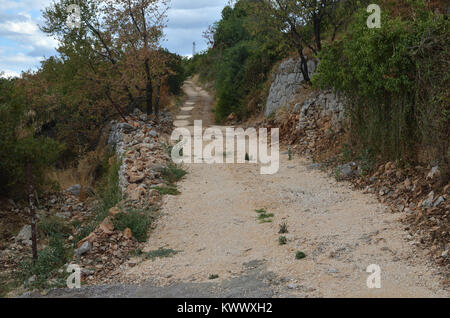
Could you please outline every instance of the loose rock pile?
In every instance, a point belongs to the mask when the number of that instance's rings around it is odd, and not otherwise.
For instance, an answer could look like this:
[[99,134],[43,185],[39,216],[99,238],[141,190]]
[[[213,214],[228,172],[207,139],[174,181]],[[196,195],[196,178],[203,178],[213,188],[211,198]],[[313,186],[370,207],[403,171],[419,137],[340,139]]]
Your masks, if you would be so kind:
[[[294,99],[296,94],[298,94],[301,88],[301,85],[304,80],[301,70],[301,64],[299,59],[290,58],[281,63],[272,78],[272,82],[267,100],[265,112],[266,116],[268,116],[274,113],[281,108],[289,105]],[[312,75],[316,68],[316,63],[312,60],[308,60],[308,67],[309,75]]]
[[[160,112],[158,119],[149,117],[136,109],[132,115],[126,117],[127,122],[112,121],[109,135],[108,144],[121,162],[119,173],[119,184],[125,199],[117,206],[110,209],[109,214],[92,232],[75,245],[72,263],[82,266],[82,280],[89,284],[106,283],[112,280],[122,264],[126,262],[130,257],[131,252],[137,250],[141,244],[133,236],[131,229],[127,228],[122,231],[115,228],[113,221],[118,214],[133,210],[146,210],[158,205],[161,198],[160,192],[150,187],[157,186],[162,186],[164,182],[161,175],[161,169],[167,165],[170,159],[166,144],[168,135],[172,130],[172,119],[170,113]],[[71,232],[65,242],[65,246],[73,246],[77,237],[82,229],[92,222],[96,215],[95,211],[99,204],[92,189],[84,189],[79,185],[74,185],[62,192],[50,194],[45,197],[39,199],[39,209],[36,213],[39,220],[51,217],[55,217],[69,227]],[[19,234],[9,240],[6,248],[0,251],[0,274],[4,277],[14,277],[22,261],[31,256],[31,230],[30,225],[24,225]],[[25,223],[28,218],[27,208],[12,204],[11,208],[17,213],[22,212]],[[39,236],[38,249],[42,249],[48,243]],[[66,270],[62,267],[60,273]]]
[[135,110],[133,117],[128,118],[129,123],[123,123],[111,122],[112,127],[108,144],[115,149],[122,161],[119,173],[119,184],[122,191],[128,199],[132,201],[136,207],[144,207],[147,205],[156,203],[160,197],[158,191],[149,188],[153,186],[162,186],[163,181],[160,172],[163,167],[166,166],[170,159],[168,152],[164,149],[165,145],[161,137],[171,131],[172,127],[172,119],[170,113],[161,113],[158,121],[151,121],[147,120],[147,115],[143,114],[138,110]]
[[329,127],[334,132],[340,132],[343,128],[342,124],[345,119],[345,111],[343,102],[343,98],[338,97],[332,91],[316,91],[304,103],[295,105],[294,112],[299,112],[300,114],[298,128],[301,131],[309,128],[313,128],[319,119],[329,118],[331,121],[331,126]]
[[270,127],[280,127],[280,140],[291,146],[291,151],[302,154],[321,164],[314,164],[315,168],[328,168],[337,179],[351,181],[355,186],[378,196],[380,201],[390,206],[392,211],[404,214],[405,229],[410,233],[409,237],[412,245],[421,245],[429,251],[430,258],[443,267],[448,282],[450,282],[450,259],[448,255],[450,236],[450,184],[441,185],[440,170],[438,166],[419,166],[412,168],[402,168],[391,162],[380,165],[376,170],[367,169],[365,161],[342,163],[343,146],[346,139],[345,128],[347,124],[344,114],[344,107],[341,100],[328,91],[320,91],[315,93],[303,103],[297,104],[282,123],[272,120],[260,124]]
[[107,283],[120,273],[116,270],[130,258],[130,253],[137,250],[140,245],[133,236],[131,229],[127,228],[122,231],[115,229],[113,221],[114,217],[121,213],[126,213],[132,209],[137,210],[148,209],[158,204],[161,198],[160,192],[150,187],[155,186],[163,186],[160,170],[167,165],[170,159],[165,145],[167,134],[172,128],[172,120],[169,113],[161,113],[158,120],[152,120],[136,109],[132,116],[127,117],[128,123],[120,122],[112,122],[108,143],[110,147],[114,149],[121,161],[121,166],[119,172],[119,185],[124,195],[124,201],[117,206],[110,209],[108,217],[91,233],[78,243],[73,262],[83,266],[84,279],[91,284]]
[[91,233],[88,236],[78,243],[78,247],[75,251],[74,259],[74,263],[82,266],[83,279],[90,283],[95,283],[109,281],[114,277],[110,273],[116,269],[127,260],[130,251],[136,250],[140,244],[133,238],[131,229],[127,228],[122,232],[115,229],[112,220],[114,216],[122,211],[116,207],[111,209],[108,217]]

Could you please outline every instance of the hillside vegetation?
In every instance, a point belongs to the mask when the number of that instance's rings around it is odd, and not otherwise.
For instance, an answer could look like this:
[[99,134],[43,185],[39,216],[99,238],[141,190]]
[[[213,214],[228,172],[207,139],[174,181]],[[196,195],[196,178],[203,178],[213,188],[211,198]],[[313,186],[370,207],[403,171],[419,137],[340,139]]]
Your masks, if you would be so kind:
[[[81,27],[72,28],[66,23],[68,15],[65,9],[72,1],[58,0],[43,11],[44,22],[40,29],[59,40],[58,54],[43,61],[39,70],[23,72],[20,78],[0,79],[0,177],[0,195],[21,199],[25,196],[24,185],[29,181],[24,172],[31,164],[33,184],[38,191],[51,185],[59,187],[44,178],[46,170],[51,167],[61,169],[74,166],[85,154],[96,150],[105,127],[113,119],[123,118],[137,108],[157,116],[159,108],[168,106],[171,102],[171,97],[180,93],[180,88],[185,78],[181,57],[160,47],[166,17],[167,1],[108,1],[88,0],[78,1],[81,8]],[[100,170],[103,157],[99,156],[92,165]]]
[[[280,60],[288,56],[294,56],[300,59],[306,85],[316,89],[331,89],[344,95],[348,101],[345,106],[350,140],[349,151],[356,156],[362,153],[374,160],[386,162],[392,160],[408,165],[413,165],[418,162],[434,165],[440,164],[444,185],[449,177],[449,163],[450,111],[448,90],[449,84],[449,20],[446,14],[448,7],[444,1],[369,1],[379,4],[381,9],[381,28],[368,29],[366,22],[370,14],[367,10],[368,1],[252,1],[240,0],[232,7],[227,7],[223,10],[222,19],[212,26],[207,36],[211,43],[210,48],[189,61],[187,71],[191,73],[198,73],[203,81],[214,81],[217,103],[215,111],[217,121],[223,121],[232,113],[240,119],[246,119],[263,111],[271,81],[271,72]],[[321,62],[313,78],[308,78],[306,62],[309,58]]]

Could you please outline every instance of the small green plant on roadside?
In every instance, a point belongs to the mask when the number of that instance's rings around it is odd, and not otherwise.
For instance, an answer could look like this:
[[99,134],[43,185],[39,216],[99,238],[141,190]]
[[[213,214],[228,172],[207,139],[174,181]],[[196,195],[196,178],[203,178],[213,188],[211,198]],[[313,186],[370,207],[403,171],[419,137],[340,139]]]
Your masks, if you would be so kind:
[[295,257],[297,260],[300,260],[305,258],[306,256],[307,255],[303,252],[299,251],[297,251]]
[[137,241],[142,242],[146,242],[147,238],[148,231],[151,223],[151,216],[148,211],[132,210],[125,213],[121,213],[115,216],[113,220],[114,225],[116,229],[122,231],[128,228],[131,230],[133,237],[135,237]]
[[349,145],[345,144],[344,143],[342,150],[341,149],[341,154],[343,162],[348,162],[352,160],[354,158],[352,149],[351,149]]
[[169,184],[173,184],[178,181],[182,179],[187,173],[187,172],[175,164],[174,163],[170,163],[169,165],[161,170],[161,174],[164,180],[166,180]]
[[245,161],[250,161],[250,158],[248,153],[246,153],[245,156]]
[[[119,186],[119,172],[121,164],[121,160],[117,160],[115,156],[112,165],[105,169],[99,186],[98,197],[99,203],[95,210],[94,216],[89,223],[80,229],[75,237],[74,242],[75,245],[81,240],[91,233],[108,215],[109,209],[117,205],[123,198],[121,190]],[[106,156],[104,161],[109,161],[110,156]]]
[[286,223],[284,223],[280,225],[279,235],[280,234],[284,234],[288,233],[288,228]]
[[82,226],[82,221],[78,219],[76,219],[70,222],[70,226],[76,229],[77,230],[79,230]]
[[209,276],[209,280],[214,280],[219,278],[219,275],[217,274],[212,274],[210,275]]
[[361,154],[359,158],[359,164],[363,176],[367,175],[370,171],[372,171],[375,165],[375,162],[372,151],[366,148],[361,151]]
[[141,248],[137,248],[136,250],[130,251],[128,255],[132,257],[138,257],[143,255],[144,253]]
[[[19,283],[24,283],[26,288],[32,288],[43,289],[53,287],[63,287],[64,283],[64,280],[68,274],[64,272],[59,274],[58,270],[70,259],[70,254],[64,245],[63,239],[59,238],[51,238],[48,246],[38,252],[38,259],[34,262],[30,259],[23,261],[19,266],[19,271],[17,277]],[[52,282],[51,279],[55,279]]]
[[172,256],[177,254],[179,252],[177,251],[172,249],[160,248],[159,249],[147,252],[146,254],[145,252],[145,258],[147,259],[151,259],[153,260],[157,258],[163,258],[172,257]]
[[157,190],[161,195],[176,195],[180,194],[180,193],[176,187],[172,186],[164,186],[160,187],[154,187],[153,189]]
[[40,220],[38,224],[38,231],[46,237],[49,238],[56,237],[60,238],[64,238],[68,237],[70,232],[70,228],[66,224],[64,219],[57,216],[49,216],[51,217],[46,217]]
[[288,158],[289,156],[288,160],[291,161],[293,159],[293,155],[292,150],[289,146],[288,153]]
[[341,172],[337,167],[334,171],[334,174],[333,175],[336,181],[340,181],[342,180],[341,176]]
[[287,238],[284,236],[280,236],[279,239],[279,244],[282,245],[286,245],[287,243]]

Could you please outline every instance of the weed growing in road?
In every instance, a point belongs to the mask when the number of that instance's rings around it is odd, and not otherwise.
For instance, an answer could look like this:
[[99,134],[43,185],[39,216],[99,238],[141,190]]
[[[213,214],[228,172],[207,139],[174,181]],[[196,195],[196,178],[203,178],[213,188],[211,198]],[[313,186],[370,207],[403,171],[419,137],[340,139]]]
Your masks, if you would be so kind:
[[136,257],[142,256],[144,253],[141,248],[136,248],[138,249],[129,252],[129,256]]
[[288,153],[288,158],[289,156],[288,160],[291,161],[293,159],[293,155],[292,150],[289,146]]
[[264,209],[257,209],[259,210],[255,210],[259,215],[258,214],[258,219],[260,222],[261,223],[268,223],[272,222],[272,219],[274,215],[273,213],[266,213],[268,212]]
[[297,250],[295,258],[298,260],[304,259],[306,256],[306,254],[304,252],[298,251]]
[[180,194],[180,193],[176,187],[172,186],[165,186],[161,187],[154,187],[153,189],[157,190],[161,195],[176,195]]
[[219,278],[219,275],[217,274],[211,274],[210,276],[209,274],[209,279],[212,280]]
[[172,256],[177,254],[178,252],[178,251],[171,249],[160,248],[157,250],[155,250],[145,253],[145,258],[154,260],[155,258],[159,258],[172,257]]
[[286,245],[287,243],[287,238],[284,236],[280,236],[279,239],[279,244],[282,245]]
[[287,224],[285,223],[281,224],[280,227],[279,234],[284,234],[288,233],[288,231]]

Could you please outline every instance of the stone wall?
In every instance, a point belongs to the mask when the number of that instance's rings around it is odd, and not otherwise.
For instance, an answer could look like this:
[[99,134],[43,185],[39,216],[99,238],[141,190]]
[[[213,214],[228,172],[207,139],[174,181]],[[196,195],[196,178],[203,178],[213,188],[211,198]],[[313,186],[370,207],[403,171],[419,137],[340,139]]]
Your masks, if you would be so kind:
[[[272,83],[267,100],[266,106],[265,115],[268,116],[274,113],[279,109],[285,106],[289,106],[294,101],[295,97],[299,92],[301,87],[301,83],[305,80],[304,79],[300,69],[300,59],[289,58],[288,60],[282,62],[272,77]],[[308,67],[309,75],[312,75],[316,68],[316,63],[311,60],[308,63]]]
[[298,129],[302,130],[309,127],[312,123],[312,119],[323,118],[331,118],[331,127],[333,131],[338,132],[342,129],[342,124],[345,118],[344,99],[338,96],[331,91],[327,90],[322,91],[318,91],[314,93],[304,102],[300,104],[296,104],[293,111],[300,112],[300,117],[298,127]]
[[[266,104],[265,115],[269,116],[275,113],[279,109],[286,106],[289,107],[298,99],[304,78],[300,70],[300,59],[296,58],[289,58],[280,64],[277,70],[272,76],[272,82]],[[331,118],[333,131],[340,131],[342,128],[342,124],[345,114],[344,109],[343,98],[335,95],[334,93],[328,90],[318,91],[311,94],[305,102],[296,104],[293,110],[300,113],[300,118],[298,127],[300,130],[308,127],[313,118],[324,117]],[[310,76],[313,74],[317,67],[316,63],[311,60],[307,63]]]

